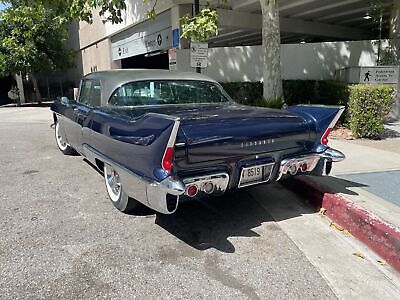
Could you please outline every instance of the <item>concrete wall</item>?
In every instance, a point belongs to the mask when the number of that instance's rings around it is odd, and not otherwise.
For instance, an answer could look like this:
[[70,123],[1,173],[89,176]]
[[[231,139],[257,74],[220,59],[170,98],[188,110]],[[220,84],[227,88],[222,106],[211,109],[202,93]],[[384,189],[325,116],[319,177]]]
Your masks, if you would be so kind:
[[[153,1],[149,1],[145,5],[142,0],[127,0],[126,3],[127,9],[122,12],[122,16],[123,22],[117,24],[113,24],[110,22],[103,23],[103,18],[99,16],[97,9],[93,13],[93,23],[89,24],[85,22],[80,22],[80,47],[82,49],[103,39],[135,24],[145,21],[147,18],[147,13],[151,8],[153,4]],[[193,1],[189,0],[164,0],[162,1],[158,1],[155,9],[157,14],[158,14],[170,8],[175,5],[188,3],[193,4]]]
[[83,71],[84,75],[94,71],[100,71],[120,68],[120,61],[115,61],[117,62],[112,61],[111,56],[111,49],[110,40],[107,38],[95,44],[82,50]]
[[[377,48],[373,41],[357,41],[353,42],[335,42],[300,44],[285,44],[281,46],[282,75],[283,79],[313,79],[317,80],[333,79],[335,75],[335,71],[339,69],[351,66],[375,66],[377,57]],[[261,46],[244,46],[246,47],[214,48],[209,49],[209,66],[205,69],[203,73],[219,81],[229,82],[230,81],[263,81]],[[192,71],[189,65],[189,50],[183,49],[177,51],[177,62],[178,70]]]

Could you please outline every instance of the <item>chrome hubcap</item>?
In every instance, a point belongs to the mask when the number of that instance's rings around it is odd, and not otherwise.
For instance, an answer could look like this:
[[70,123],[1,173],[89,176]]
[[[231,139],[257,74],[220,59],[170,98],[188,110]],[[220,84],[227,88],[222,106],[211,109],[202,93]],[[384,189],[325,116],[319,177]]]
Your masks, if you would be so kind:
[[59,128],[59,123],[57,122],[55,126],[55,133],[57,141],[58,144],[60,148],[64,150],[67,146],[67,144],[61,134]]
[[118,201],[121,191],[121,187],[120,178],[118,173],[116,170],[109,166],[108,165],[105,169],[105,173],[107,186],[109,192],[112,200],[114,201]]

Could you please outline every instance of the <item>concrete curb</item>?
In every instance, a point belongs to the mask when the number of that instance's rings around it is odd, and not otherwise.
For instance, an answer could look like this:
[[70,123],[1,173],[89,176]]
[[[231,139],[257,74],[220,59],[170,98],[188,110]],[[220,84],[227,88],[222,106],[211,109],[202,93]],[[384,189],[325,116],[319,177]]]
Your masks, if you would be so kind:
[[322,208],[326,209],[325,215],[333,221],[348,231],[384,259],[400,273],[400,230],[395,226],[377,216],[373,213],[362,208],[340,194],[334,193],[326,186],[316,182],[310,176],[299,176],[292,179],[287,180],[282,184],[299,194],[301,191],[301,196],[305,196],[316,209]]

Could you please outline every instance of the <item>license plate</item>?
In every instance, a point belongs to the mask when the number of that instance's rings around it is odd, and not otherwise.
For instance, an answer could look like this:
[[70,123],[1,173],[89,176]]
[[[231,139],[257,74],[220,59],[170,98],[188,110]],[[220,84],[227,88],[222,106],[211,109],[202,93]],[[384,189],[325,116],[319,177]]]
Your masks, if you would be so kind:
[[238,187],[243,187],[259,183],[266,182],[270,179],[270,177],[274,164],[275,163],[271,163],[269,164],[259,165],[250,167],[246,167],[242,168],[241,174]]

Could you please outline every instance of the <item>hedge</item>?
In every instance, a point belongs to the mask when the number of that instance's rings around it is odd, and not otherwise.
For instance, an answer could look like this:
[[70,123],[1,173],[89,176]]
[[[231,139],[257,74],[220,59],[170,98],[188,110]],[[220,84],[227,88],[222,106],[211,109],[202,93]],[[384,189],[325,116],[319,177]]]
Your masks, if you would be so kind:
[[[283,82],[284,101],[287,105],[306,104],[315,104],[338,105],[346,105],[349,96],[348,93],[347,84],[336,81],[295,80],[287,80]],[[221,84],[227,92],[236,102],[248,105],[265,106],[265,101],[262,100],[263,92],[263,84],[260,82],[232,82],[228,83],[221,83]]]
[[395,88],[391,86],[379,85],[368,85],[361,84],[357,85],[353,85],[349,86],[349,92],[350,92],[348,105],[349,111],[349,121],[350,127],[354,136],[357,137],[378,138],[384,131],[384,127],[383,123],[385,119],[391,111],[395,100]]

